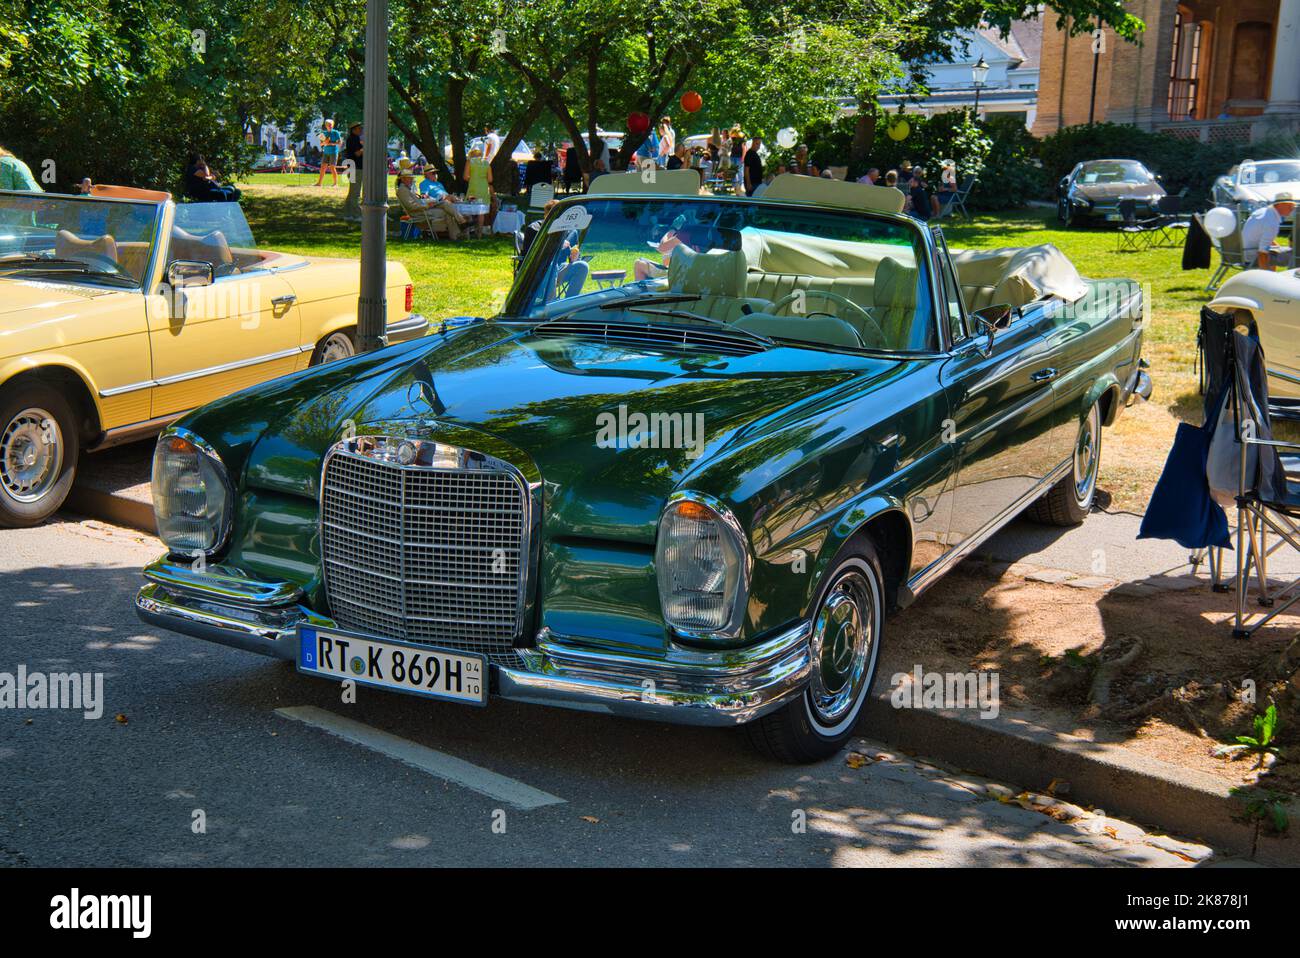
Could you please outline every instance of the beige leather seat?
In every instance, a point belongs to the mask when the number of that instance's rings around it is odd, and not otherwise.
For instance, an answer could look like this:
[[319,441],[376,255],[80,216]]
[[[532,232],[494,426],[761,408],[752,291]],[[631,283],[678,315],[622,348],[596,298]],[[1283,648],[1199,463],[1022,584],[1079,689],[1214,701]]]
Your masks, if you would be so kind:
[[117,243],[112,235],[104,235],[91,240],[83,240],[68,230],[58,230],[55,237],[55,257],[78,260],[94,266],[96,257],[111,260],[114,264],[119,263]]
[[906,267],[890,257],[884,257],[877,267],[874,286],[875,300],[872,312],[890,349],[919,350],[933,347],[933,343],[929,341],[930,331],[926,326],[915,322],[917,302],[916,295],[918,274],[916,268]]
[[168,256],[168,263],[181,260],[212,263],[215,276],[227,275],[237,271],[233,257],[224,233],[218,230],[201,237],[175,226],[172,230]]
[[765,300],[746,296],[746,260],[742,250],[712,250],[698,254],[683,244],[674,248],[669,262],[668,283],[670,291],[700,295],[700,300],[682,304],[682,309],[728,323],[733,322],[744,315],[744,306],[749,305],[753,311],[761,312],[771,307],[771,303]]

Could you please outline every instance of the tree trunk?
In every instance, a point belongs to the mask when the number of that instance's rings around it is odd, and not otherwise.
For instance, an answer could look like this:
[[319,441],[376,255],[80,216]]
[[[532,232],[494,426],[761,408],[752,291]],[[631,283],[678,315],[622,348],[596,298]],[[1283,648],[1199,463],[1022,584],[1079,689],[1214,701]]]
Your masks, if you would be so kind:
[[859,95],[849,159],[849,177],[854,178],[862,176],[868,168],[870,154],[874,141],[876,125],[876,113],[873,100]]
[[496,156],[492,164],[492,171],[494,187],[497,192],[513,195],[517,192],[518,180],[517,165],[511,157],[516,146],[523,140],[524,136],[544,111],[545,106],[540,97],[534,97],[524,112],[516,117],[503,137]]
[[462,178],[466,163],[464,112],[463,100],[468,80],[454,76],[447,79],[447,106],[448,128],[452,151],[452,185],[448,188],[453,192],[462,192],[468,188],[468,183]]
[[601,48],[599,43],[593,42],[587,53],[586,92],[586,111],[587,115],[589,155],[594,157],[600,155],[601,147],[599,139],[597,117],[597,92],[599,63]]

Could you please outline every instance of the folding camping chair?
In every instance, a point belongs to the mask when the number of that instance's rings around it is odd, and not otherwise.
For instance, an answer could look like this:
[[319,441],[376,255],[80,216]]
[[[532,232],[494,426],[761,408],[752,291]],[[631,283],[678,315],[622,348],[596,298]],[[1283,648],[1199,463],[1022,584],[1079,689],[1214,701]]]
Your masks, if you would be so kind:
[[[1225,385],[1233,376],[1233,330],[1236,319],[1232,312],[1220,313],[1209,307],[1202,307],[1198,332],[1196,364],[1199,390],[1204,397],[1204,413],[1207,420],[1218,416]],[[1230,592],[1234,585],[1223,577],[1222,548],[1200,549],[1188,557],[1194,574],[1200,563],[1208,560],[1212,591]],[[1266,403],[1269,424],[1280,420],[1300,421],[1300,399],[1270,397]],[[1233,488],[1218,488],[1216,498],[1231,505],[1235,504],[1238,483],[1235,478],[1229,484]],[[1271,553],[1283,546],[1281,539],[1265,551]]]
[[1161,197],[1157,204],[1158,217],[1155,226],[1159,234],[1159,245],[1176,248],[1183,246],[1190,223],[1189,217],[1183,213],[1183,198],[1181,194],[1172,194]]
[[1158,230],[1159,216],[1143,220],[1138,220],[1136,214],[1137,201],[1133,199],[1121,199],[1117,205],[1122,221],[1118,229],[1116,252],[1129,251],[1135,252],[1150,248]]
[[[1253,322],[1243,319],[1227,335],[1227,349],[1231,361],[1227,372],[1232,436],[1238,451],[1238,478],[1236,494],[1236,597],[1233,637],[1249,638],[1254,632],[1300,600],[1300,577],[1275,592],[1269,583],[1268,558],[1287,544],[1300,554],[1300,445],[1273,439],[1265,360]],[[1253,590],[1259,607],[1268,611],[1246,611]],[[1278,538],[1269,546],[1270,533]]]
[[1240,270],[1250,268],[1253,264],[1247,263],[1241,240],[1241,222],[1231,235],[1223,237],[1210,236],[1211,244],[1220,255],[1220,262],[1205,289],[1208,293],[1217,291],[1222,281],[1231,270]]

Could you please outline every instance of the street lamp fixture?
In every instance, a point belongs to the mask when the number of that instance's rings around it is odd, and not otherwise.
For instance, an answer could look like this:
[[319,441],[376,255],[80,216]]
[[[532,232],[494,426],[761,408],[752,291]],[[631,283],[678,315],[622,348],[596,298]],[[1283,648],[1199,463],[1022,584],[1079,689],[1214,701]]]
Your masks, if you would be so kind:
[[974,111],[975,118],[978,118],[979,110],[979,98],[980,90],[986,81],[990,70],[989,66],[981,55],[975,64],[970,68],[975,90]]

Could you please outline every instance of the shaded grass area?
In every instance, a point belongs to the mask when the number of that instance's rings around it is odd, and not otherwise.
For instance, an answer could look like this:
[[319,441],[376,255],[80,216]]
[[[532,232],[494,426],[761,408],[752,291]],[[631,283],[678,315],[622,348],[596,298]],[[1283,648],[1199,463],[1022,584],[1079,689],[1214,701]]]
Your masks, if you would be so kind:
[[[1115,509],[1142,511],[1158,476],[1179,420],[1200,421],[1200,405],[1195,370],[1195,338],[1200,306],[1210,297],[1202,290],[1208,279],[1208,270],[1181,271],[1181,249],[1157,249],[1117,253],[1115,232],[1104,229],[1060,229],[1051,210],[1028,210],[996,215],[981,215],[972,222],[946,221],[943,225],[952,247],[988,248],[1052,243],[1064,251],[1088,279],[1127,278],[1142,283],[1150,305],[1150,321],[1144,337],[1144,354],[1150,362],[1155,389],[1151,403],[1132,406],[1106,435],[1101,481]],[[415,308],[433,319],[462,314],[491,314],[498,308],[510,286],[512,242],[505,235],[459,243],[397,240],[390,234],[388,257],[404,264],[415,282]],[[346,186],[316,188],[314,174],[255,174],[243,183],[245,211],[261,246],[306,255],[360,257],[360,228],[341,219]]]

